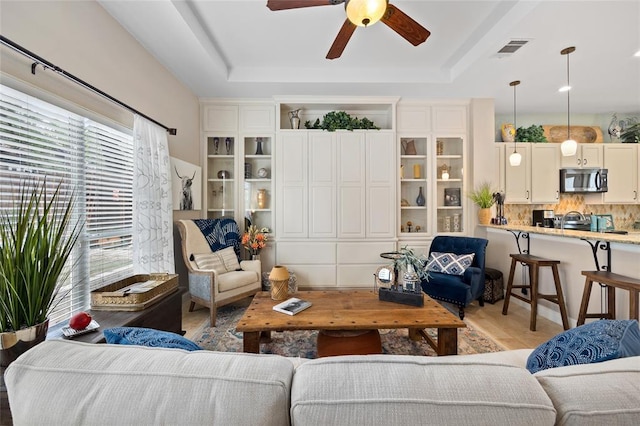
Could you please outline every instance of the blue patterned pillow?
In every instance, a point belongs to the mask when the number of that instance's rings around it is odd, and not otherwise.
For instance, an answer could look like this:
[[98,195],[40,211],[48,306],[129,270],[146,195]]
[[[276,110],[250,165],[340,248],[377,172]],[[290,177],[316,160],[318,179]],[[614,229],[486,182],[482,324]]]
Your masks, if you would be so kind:
[[107,343],[114,344],[133,345],[154,347],[173,348],[182,349],[190,351],[203,350],[197,344],[177,334],[169,332],[146,328],[132,327],[114,327],[116,328],[105,329],[103,332]]
[[640,329],[637,320],[599,320],[564,332],[556,336],[547,342],[537,347],[528,358],[526,368],[532,373],[550,368],[580,364],[596,363],[618,358],[640,355]]
[[427,264],[427,270],[433,272],[438,272],[453,275],[463,275],[466,269],[472,265],[475,254],[464,254],[460,255],[449,253],[432,252],[429,257]]

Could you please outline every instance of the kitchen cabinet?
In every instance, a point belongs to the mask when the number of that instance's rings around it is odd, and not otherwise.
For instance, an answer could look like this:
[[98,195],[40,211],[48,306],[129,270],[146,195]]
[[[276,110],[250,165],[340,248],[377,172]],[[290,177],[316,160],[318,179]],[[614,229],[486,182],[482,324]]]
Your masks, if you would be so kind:
[[540,143],[531,145],[531,168],[530,166],[531,177],[530,181],[531,187],[531,203],[543,204],[551,204],[559,202],[559,173],[561,152],[558,144],[549,144]]
[[509,162],[509,156],[513,153],[514,143],[508,143],[503,147],[505,151],[504,157],[505,165],[505,204],[528,204],[531,200],[531,165],[530,161],[531,153],[531,145],[523,143],[516,143],[516,150],[522,157],[520,165],[516,166],[512,166]]
[[576,154],[572,156],[561,156],[561,168],[597,168],[603,166],[603,144],[587,143],[585,144],[578,144]]
[[638,146],[635,144],[607,144],[604,148],[604,168],[608,169],[608,191],[603,194],[604,203],[638,203]]
[[[504,145],[504,172],[505,204],[551,204],[559,202],[559,173],[561,152],[558,144],[545,144],[517,143],[517,152],[523,157],[519,166],[510,166],[509,157],[513,152],[513,142]],[[502,153],[499,154],[499,162],[502,158]]]

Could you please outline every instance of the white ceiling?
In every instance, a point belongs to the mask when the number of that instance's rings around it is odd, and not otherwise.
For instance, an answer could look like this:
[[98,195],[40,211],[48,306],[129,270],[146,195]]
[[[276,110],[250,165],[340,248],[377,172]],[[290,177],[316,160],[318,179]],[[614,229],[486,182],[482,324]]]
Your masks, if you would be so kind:
[[[564,47],[575,46],[577,51],[570,55],[571,113],[637,113],[640,109],[640,57],[633,57],[640,49],[640,0],[570,1],[546,0],[493,1],[473,0],[468,1],[390,0],[393,4],[432,32],[425,43],[414,47],[382,23],[357,29],[340,58],[328,61],[325,57],[345,18],[343,5],[302,8],[275,12],[268,9],[264,0],[99,0],[103,7],[149,51],[199,97],[269,98],[273,96],[301,95],[394,96],[405,98],[495,98],[496,113],[509,114],[513,109],[513,89],[508,85],[511,80],[522,80],[517,89],[518,113],[566,113],[567,96],[556,91],[567,80],[566,57],[559,54]],[[512,39],[529,39],[529,43],[511,56],[499,58],[497,51]]]

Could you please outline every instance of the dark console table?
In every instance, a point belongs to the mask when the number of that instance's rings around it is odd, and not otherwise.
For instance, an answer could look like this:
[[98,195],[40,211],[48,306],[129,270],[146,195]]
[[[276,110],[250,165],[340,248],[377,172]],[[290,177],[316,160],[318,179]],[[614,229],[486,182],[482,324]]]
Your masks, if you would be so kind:
[[[182,292],[180,288],[176,288],[174,291],[156,303],[143,310],[133,311],[91,310],[87,311],[100,326],[97,331],[74,337],[72,340],[90,343],[104,343],[105,339],[101,330],[116,327],[141,327],[167,331],[180,334],[184,334],[182,327]],[[49,332],[48,339],[62,337],[61,330]]]

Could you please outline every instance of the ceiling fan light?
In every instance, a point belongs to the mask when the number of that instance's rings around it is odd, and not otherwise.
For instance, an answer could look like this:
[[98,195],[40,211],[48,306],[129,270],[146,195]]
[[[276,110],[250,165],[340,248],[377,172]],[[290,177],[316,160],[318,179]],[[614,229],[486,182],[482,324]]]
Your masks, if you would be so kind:
[[515,167],[520,165],[521,163],[521,158],[522,160],[521,154],[517,152],[513,152],[509,157],[509,159],[510,165]]
[[369,26],[379,21],[386,11],[388,0],[348,0],[345,5],[346,14],[349,21],[358,26]]
[[562,142],[561,147],[561,151],[563,156],[572,156],[576,154],[577,150],[577,143],[574,139],[569,139]]

